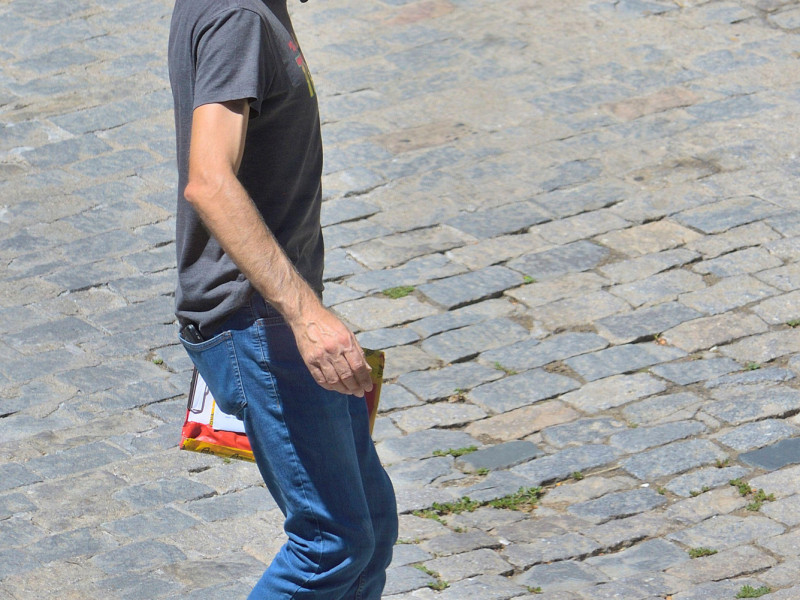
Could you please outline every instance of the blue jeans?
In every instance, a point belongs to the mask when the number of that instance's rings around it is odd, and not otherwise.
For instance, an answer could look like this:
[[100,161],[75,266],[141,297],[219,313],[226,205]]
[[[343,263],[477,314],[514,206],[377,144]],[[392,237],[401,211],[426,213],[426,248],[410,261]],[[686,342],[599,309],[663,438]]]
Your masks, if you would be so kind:
[[249,600],[379,600],[385,583],[385,571],[390,562],[397,535],[397,513],[393,487],[378,458],[370,436],[365,400],[322,389],[312,378],[297,349],[293,333],[278,312],[255,294],[248,304],[232,315],[215,336],[196,345],[180,339],[221,409],[242,419],[259,469],[268,488],[286,518],[284,526],[288,539],[250,594]]

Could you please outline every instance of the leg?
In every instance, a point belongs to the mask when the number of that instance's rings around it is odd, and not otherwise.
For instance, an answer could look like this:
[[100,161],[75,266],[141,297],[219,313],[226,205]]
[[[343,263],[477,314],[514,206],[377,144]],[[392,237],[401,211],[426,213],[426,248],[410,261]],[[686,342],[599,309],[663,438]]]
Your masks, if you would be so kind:
[[351,397],[350,408],[356,451],[371,518],[375,542],[375,547],[372,557],[356,583],[342,598],[349,600],[380,600],[386,579],[385,572],[392,558],[393,547],[397,540],[398,528],[397,510],[394,492],[391,481],[382,466],[369,433],[368,417],[365,404],[362,398]]
[[[351,414],[352,397],[325,391],[314,382],[297,352],[292,333],[285,324],[275,319],[260,320],[250,331],[251,340],[245,339],[235,345],[247,404],[242,414],[258,465],[271,492],[286,516],[285,528],[289,538],[253,591],[250,598],[275,600],[308,598],[316,600],[377,599],[383,586],[383,572],[390,556],[385,550],[388,537],[394,543],[394,526],[374,528],[372,514],[381,503],[395,516],[393,494],[387,478],[376,457],[365,460],[359,453],[367,451],[363,437],[356,442]],[[375,556],[376,534],[380,535],[381,555]],[[362,430],[366,423],[365,409],[357,425]],[[382,483],[377,494],[371,488],[375,482]],[[380,474],[369,474],[377,465]]]

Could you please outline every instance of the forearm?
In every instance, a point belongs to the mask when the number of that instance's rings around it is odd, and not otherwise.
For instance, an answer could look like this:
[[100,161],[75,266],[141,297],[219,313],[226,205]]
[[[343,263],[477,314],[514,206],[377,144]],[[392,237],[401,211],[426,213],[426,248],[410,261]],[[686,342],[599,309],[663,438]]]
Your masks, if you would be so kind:
[[233,174],[215,183],[192,182],[186,187],[185,195],[197,212],[209,231],[259,293],[291,323],[321,303],[315,293],[294,267],[265,223],[246,191]]

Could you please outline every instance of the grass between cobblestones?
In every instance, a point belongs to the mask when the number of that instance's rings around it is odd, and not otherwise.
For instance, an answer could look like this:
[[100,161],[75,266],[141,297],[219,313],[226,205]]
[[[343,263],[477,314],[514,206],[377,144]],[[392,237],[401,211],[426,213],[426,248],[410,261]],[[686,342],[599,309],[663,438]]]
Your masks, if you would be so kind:
[[433,456],[440,457],[449,455],[455,458],[475,452],[478,449],[477,446],[471,446],[454,449],[452,448],[445,450],[438,449],[433,451]]
[[433,578],[437,581],[429,583],[426,586],[436,591],[440,591],[445,589],[449,587],[449,583],[441,578],[440,574],[436,572],[429,569],[421,564],[415,564],[414,567]]
[[397,299],[402,298],[409,295],[415,290],[415,286],[398,286],[383,290],[382,294],[392,299]]
[[758,588],[754,588],[749,585],[744,585],[735,598],[757,598],[762,596],[771,592],[771,588],[767,586],[762,586]]
[[459,514],[463,512],[472,512],[483,506],[490,506],[494,508],[529,512],[535,509],[538,502],[544,494],[542,487],[523,488],[519,489],[516,493],[492,500],[484,501],[477,501],[465,496],[456,501],[444,503],[435,503],[428,509],[413,511],[415,516],[432,519],[441,522],[441,517],[451,514]]
[[697,548],[692,548],[688,550],[689,557],[693,559],[716,554],[719,551],[704,547],[699,547]]
[[770,502],[775,501],[775,496],[771,493],[767,495],[763,489],[757,490],[751,487],[750,484],[740,479],[734,479],[729,482],[730,485],[736,487],[742,497],[748,498],[752,501],[745,506],[746,510],[754,512],[759,511],[764,502]]

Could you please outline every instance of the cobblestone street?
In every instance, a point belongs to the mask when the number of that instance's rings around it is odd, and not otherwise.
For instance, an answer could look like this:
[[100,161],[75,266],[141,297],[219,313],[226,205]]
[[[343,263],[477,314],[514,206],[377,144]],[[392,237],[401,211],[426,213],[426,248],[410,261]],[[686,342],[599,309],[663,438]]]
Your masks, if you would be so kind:
[[[387,370],[374,441],[398,492],[401,530],[384,596],[385,600],[724,600],[742,597],[800,600],[800,157],[800,0],[374,0],[290,0],[297,32],[319,91],[325,149],[323,222],[327,249],[325,302],[356,330],[362,346],[386,350]],[[0,600],[243,600],[283,542],[282,518],[253,464],[178,450],[192,366],[178,340],[173,316],[175,165],[174,129],[166,60],[171,0],[0,0]]]

